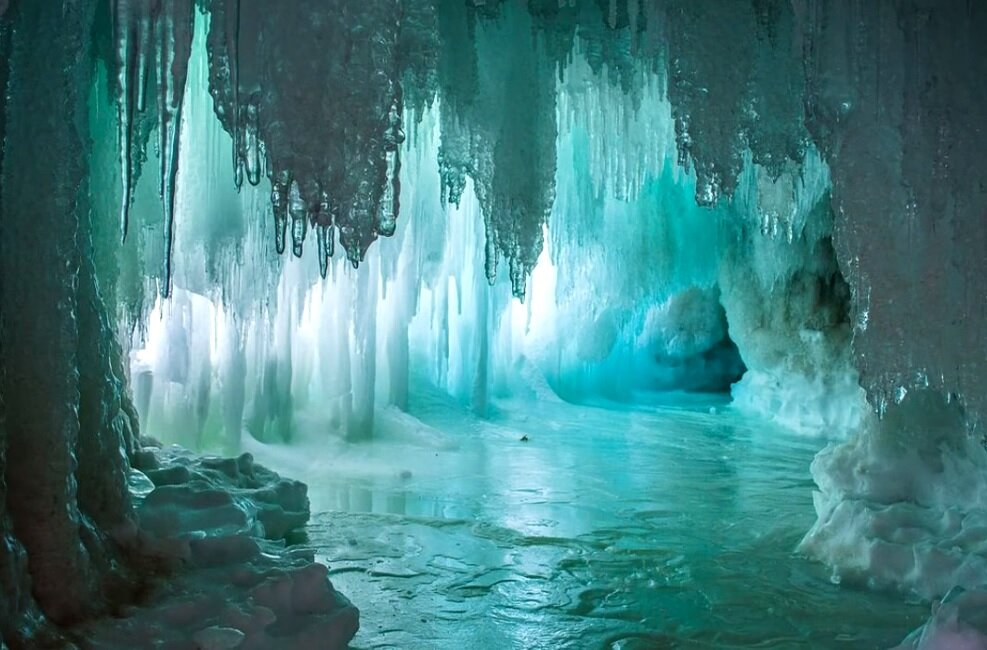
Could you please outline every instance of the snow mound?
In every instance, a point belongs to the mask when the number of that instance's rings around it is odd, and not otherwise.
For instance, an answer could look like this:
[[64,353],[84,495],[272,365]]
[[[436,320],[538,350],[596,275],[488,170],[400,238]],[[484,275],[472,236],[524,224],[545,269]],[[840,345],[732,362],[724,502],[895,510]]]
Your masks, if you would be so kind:
[[890,408],[882,421],[871,420],[854,439],[825,448],[812,463],[812,474],[819,488],[814,497],[818,521],[801,542],[800,550],[832,566],[835,580],[856,579],[876,588],[892,588],[928,599],[939,598],[956,586],[972,590],[987,584],[987,451],[980,440],[968,434],[962,407],[929,390],[905,395],[901,403]]

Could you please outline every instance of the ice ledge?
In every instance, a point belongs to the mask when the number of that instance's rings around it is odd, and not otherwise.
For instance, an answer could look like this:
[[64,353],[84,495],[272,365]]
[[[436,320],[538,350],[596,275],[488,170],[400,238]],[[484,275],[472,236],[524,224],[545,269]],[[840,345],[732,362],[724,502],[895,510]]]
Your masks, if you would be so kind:
[[315,562],[312,550],[286,546],[283,536],[307,522],[309,511],[306,486],[256,464],[248,453],[236,458],[200,457],[178,447],[162,448],[152,442],[138,452],[131,484],[139,501],[137,529],[117,532],[135,545],[150,574],[143,603],[120,611],[120,618],[97,621],[74,631],[92,648],[150,648],[226,650],[328,649],[345,648],[359,628],[359,611],[330,584],[327,566]]

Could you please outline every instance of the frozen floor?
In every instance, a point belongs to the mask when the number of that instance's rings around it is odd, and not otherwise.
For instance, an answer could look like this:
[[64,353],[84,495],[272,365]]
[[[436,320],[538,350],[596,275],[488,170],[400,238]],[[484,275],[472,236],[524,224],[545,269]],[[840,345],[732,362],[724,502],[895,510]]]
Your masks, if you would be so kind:
[[889,648],[928,617],[928,605],[907,605],[900,597],[832,583],[825,567],[795,555],[793,549],[814,521],[808,465],[820,444],[740,415],[711,398],[667,398],[664,404],[589,407],[553,402],[498,402],[496,414],[484,421],[434,396],[417,396],[408,415],[385,411],[377,423],[382,431],[375,442],[350,445],[313,441],[305,454],[294,448],[252,446],[261,461],[309,483],[314,516],[307,533],[320,558],[330,565],[332,581],[361,609],[361,627],[353,648],[452,649],[677,648]]

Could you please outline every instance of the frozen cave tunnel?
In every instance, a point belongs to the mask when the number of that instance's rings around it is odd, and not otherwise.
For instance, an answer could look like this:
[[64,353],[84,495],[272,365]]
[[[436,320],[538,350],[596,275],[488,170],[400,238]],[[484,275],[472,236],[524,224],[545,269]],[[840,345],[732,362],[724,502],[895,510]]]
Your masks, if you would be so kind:
[[961,0],[0,0],[0,649],[216,650],[365,649],[593,649],[750,648],[986,650],[987,635],[987,2]]

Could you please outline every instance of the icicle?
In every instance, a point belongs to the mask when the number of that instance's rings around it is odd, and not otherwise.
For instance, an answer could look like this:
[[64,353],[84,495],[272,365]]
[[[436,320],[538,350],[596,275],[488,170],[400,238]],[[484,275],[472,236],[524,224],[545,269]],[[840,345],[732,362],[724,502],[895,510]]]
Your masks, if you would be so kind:
[[386,173],[384,189],[384,193],[380,200],[378,227],[378,232],[385,236],[392,236],[396,228],[396,221],[399,211],[400,179],[400,153],[397,149],[386,152]]
[[134,108],[136,88],[134,79],[136,51],[142,48],[135,35],[133,21],[137,19],[134,14],[139,14],[128,0],[114,0],[114,21],[117,73],[118,135],[119,157],[122,188],[120,214],[121,240],[126,241],[129,225],[129,215],[133,193],[133,163],[132,154],[133,148]]
[[302,198],[298,182],[293,180],[290,187],[288,201],[288,205],[289,215],[291,219],[292,251],[296,257],[301,257],[303,250],[303,244],[306,233],[306,222],[307,216],[305,203]]
[[120,220],[121,238],[124,242],[127,237],[139,156],[135,157],[135,150],[143,146],[143,142],[134,142],[137,116],[145,112],[147,87],[152,56],[157,51],[156,36],[152,31],[158,18],[157,9],[149,0],[115,0],[113,14],[117,72],[118,138],[121,185]]
[[258,109],[255,102],[249,102],[246,108],[246,122],[244,126],[244,164],[247,181],[253,186],[260,184],[262,163],[261,158],[261,146],[258,131]]
[[275,244],[278,254],[283,254],[285,247],[285,240],[289,207],[288,204],[288,188],[291,181],[290,175],[284,171],[278,173],[273,183],[271,199],[275,224]]
[[136,72],[137,76],[136,89],[136,110],[142,114],[146,109],[147,93],[147,87],[152,57],[153,47],[151,41],[154,36],[152,32],[152,21],[156,21],[157,17],[153,15],[154,9],[145,1],[145,6],[141,10],[141,15],[137,21],[137,47],[136,51],[137,65]]
[[186,81],[194,27],[194,10],[192,0],[162,0],[162,14],[156,24],[158,88],[159,141],[161,160],[161,172],[160,187],[164,210],[165,246],[165,261],[163,294],[166,298],[170,293],[171,285],[175,203],[175,185],[179,167],[179,134]]
[[229,74],[229,86],[231,105],[231,113],[233,145],[234,183],[238,190],[242,187],[243,177],[243,167],[240,153],[242,144],[241,123],[241,110],[239,98],[239,44],[240,0],[232,0],[225,16],[226,20],[225,31],[227,38],[225,43],[227,50],[227,62]]
[[331,249],[332,245],[331,240],[332,235],[330,227],[319,225],[316,230],[317,238],[318,257],[319,265],[320,275],[323,280],[327,278],[328,265],[331,255]]
[[493,234],[488,226],[487,231],[487,235],[485,243],[485,275],[491,287],[495,284],[496,280],[498,261],[498,256],[496,244]]
[[401,125],[402,98],[399,86],[395,85],[395,93],[388,114],[388,127],[385,131],[385,173],[383,191],[378,210],[378,221],[377,232],[385,236],[392,236],[395,231],[397,218],[399,211],[400,179],[400,159],[399,146],[404,142],[405,138]]
[[175,203],[175,184],[179,166],[179,134],[194,24],[193,0],[161,0],[153,3],[146,0],[115,0],[113,12],[117,75],[118,130],[121,184],[120,222],[122,239],[127,237],[137,164],[134,150],[144,145],[135,141],[135,125],[138,115],[145,113],[148,80],[151,76],[151,61],[155,64],[154,75],[157,83],[156,98],[161,176],[159,189],[163,204],[165,247],[165,260],[163,293],[167,296],[170,291]]

